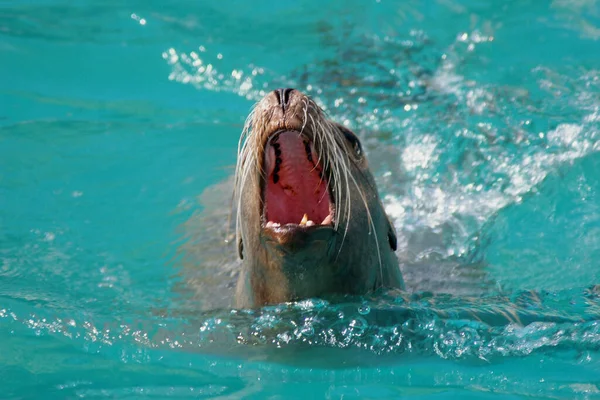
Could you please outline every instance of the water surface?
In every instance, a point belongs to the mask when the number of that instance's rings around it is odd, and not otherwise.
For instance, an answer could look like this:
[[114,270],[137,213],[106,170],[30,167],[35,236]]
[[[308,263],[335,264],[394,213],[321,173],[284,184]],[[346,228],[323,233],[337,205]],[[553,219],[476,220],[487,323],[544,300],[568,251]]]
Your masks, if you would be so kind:
[[[139,2],[65,3],[54,1],[6,2],[0,5],[0,224],[0,381],[6,398],[174,398],[197,397],[246,398],[600,398],[600,271],[597,260],[600,255],[600,5],[596,0],[512,1],[360,1],[331,4],[307,0],[290,3]],[[335,120],[354,129],[362,139],[385,204],[398,230],[400,258],[408,292],[379,294],[333,304],[318,298],[251,311],[231,310],[226,276],[235,266],[235,250],[226,242],[229,190],[238,137],[250,107],[268,91],[282,86],[295,87],[313,96]]]

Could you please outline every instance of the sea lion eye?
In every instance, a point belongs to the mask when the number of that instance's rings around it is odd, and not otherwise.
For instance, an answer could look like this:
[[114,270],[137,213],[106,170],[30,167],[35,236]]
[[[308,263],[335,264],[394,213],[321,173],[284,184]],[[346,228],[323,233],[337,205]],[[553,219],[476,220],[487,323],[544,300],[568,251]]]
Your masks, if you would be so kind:
[[351,131],[343,127],[340,127],[340,129],[344,135],[347,140],[349,141],[353,148],[357,156],[361,156],[362,154],[362,147],[360,141],[356,135]]

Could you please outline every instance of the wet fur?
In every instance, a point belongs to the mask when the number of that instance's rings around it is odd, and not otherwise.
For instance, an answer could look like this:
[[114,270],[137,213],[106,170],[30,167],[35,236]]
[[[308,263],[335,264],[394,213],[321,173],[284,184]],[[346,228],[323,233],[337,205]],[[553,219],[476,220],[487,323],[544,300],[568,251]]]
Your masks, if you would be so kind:
[[[314,101],[295,90],[290,97],[289,107],[284,111],[273,93],[269,94],[255,106],[247,119],[238,147],[238,159],[235,176],[234,199],[237,211],[236,228],[239,254],[243,261],[236,292],[236,306],[241,307],[257,306],[312,297],[325,297],[332,294],[362,294],[384,287],[404,287],[395,253],[396,238],[394,229],[385,212],[377,193],[376,185],[364,154],[346,136],[352,132],[330,120]],[[317,240],[307,239],[306,247],[292,253],[284,251],[275,244],[267,242],[261,235],[262,213],[261,178],[265,178],[263,167],[264,151],[269,135],[278,130],[291,130],[300,132],[312,140],[332,190],[335,206],[334,235]]]

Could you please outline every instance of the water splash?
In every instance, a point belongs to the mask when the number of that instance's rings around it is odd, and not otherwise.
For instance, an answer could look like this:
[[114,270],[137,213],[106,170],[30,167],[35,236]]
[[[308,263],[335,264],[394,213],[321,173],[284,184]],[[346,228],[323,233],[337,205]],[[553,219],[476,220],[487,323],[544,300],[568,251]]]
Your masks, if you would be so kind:
[[[406,36],[354,36],[349,32],[337,40],[329,38],[327,44],[336,50],[318,66],[302,67],[292,72],[284,79],[265,69],[249,65],[239,78],[230,78],[228,73],[182,71],[183,65],[192,66],[196,57],[169,51],[175,57],[169,63],[174,67],[171,77],[210,90],[227,90],[254,101],[264,95],[267,88],[286,86],[298,87],[314,97],[328,112],[332,118],[356,130],[363,140],[387,210],[395,222],[398,232],[398,250],[408,287],[412,290],[429,290],[456,293],[476,293],[494,286],[486,277],[482,268],[465,262],[484,225],[495,213],[512,204],[519,204],[526,195],[561,165],[600,150],[598,113],[600,108],[598,71],[582,69],[558,71],[540,65],[521,72],[527,76],[519,87],[488,83],[487,70],[480,65],[482,57],[495,44],[494,27],[482,22],[481,28],[458,33],[448,46],[436,45],[423,31],[413,30]],[[236,75],[245,68],[235,68]]]
[[165,315],[152,319],[134,321],[118,318],[118,322],[103,322],[90,315],[81,314],[68,319],[45,316],[43,312],[23,316],[9,308],[3,308],[0,312],[3,327],[17,330],[25,328],[37,335],[65,336],[69,338],[82,340],[89,352],[101,352],[103,348],[127,343],[149,349],[181,349],[206,353],[217,352],[243,358],[256,353],[269,354],[276,360],[289,363],[294,361],[278,350],[307,346],[334,349],[353,349],[375,354],[410,354],[440,357],[444,359],[482,360],[490,362],[508,357],[518,357],[547,352],[555,353],[562,348],[577,347],[578,351],[596,352],[600,350],[600,297],[596,286],[584,291],[546,292],[521,292],[509,297],[488,296],[468,298],[459,298],[446,295],[416,294],[405,296],[395,293],[385,294],[372,298],[335,304],[317,299],[266,307],[259,310],[225,310],[206,313],[200,317],[191,314],[186,316],[187,324],[181,325],[181,315],[171,318]]
[[240,67],[227,70],[221,61],[224,56],[220,53],[215,54],[210,52],[201,44],[196,51],[184,52],[178,51],[174,48],[170,48],[161,55],[172,69],[168,79],[181,83],[192,85],[197,88],[218,92],[224,91],[233,93],[252,101],[258,101],[270,90],[268,82],[264,80],[263,76],[268,73],[265,68],[250,64],[244,67]]

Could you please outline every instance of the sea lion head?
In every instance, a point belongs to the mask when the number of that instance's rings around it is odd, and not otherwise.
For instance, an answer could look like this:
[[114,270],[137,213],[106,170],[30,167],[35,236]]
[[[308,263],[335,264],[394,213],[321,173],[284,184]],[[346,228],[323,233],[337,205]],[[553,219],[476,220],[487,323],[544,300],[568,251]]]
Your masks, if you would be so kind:
[[248,117],[240,141],[235,181],[235,198],[237,205],[237,230],[238,252],[243,261],[235,301],[240,308],[336,294],[363,294],[381,287],[402,287],[403,283],[394,251],[396,247],[396,235],[378,196],[376,185],[358,137],[349,129],[330,120],[319,106],[307,96],[294,89],[279,89],[270,93],[257,103]]

